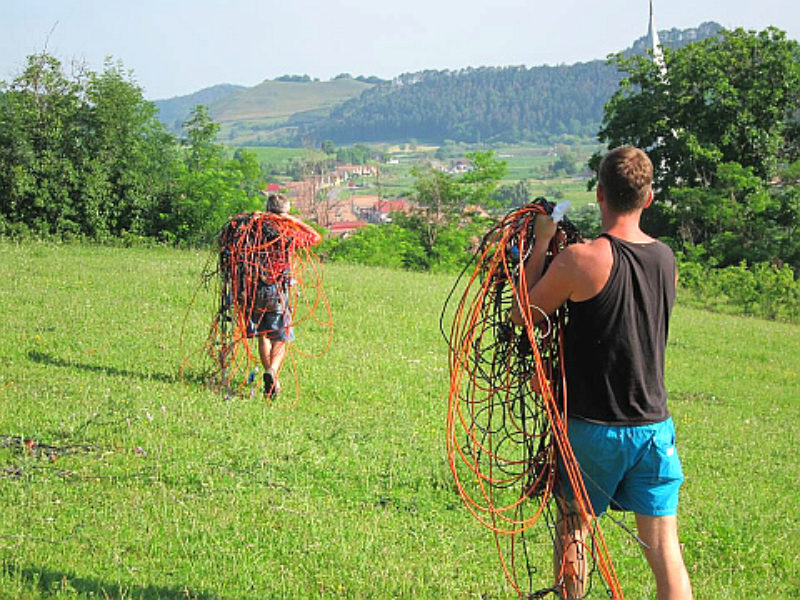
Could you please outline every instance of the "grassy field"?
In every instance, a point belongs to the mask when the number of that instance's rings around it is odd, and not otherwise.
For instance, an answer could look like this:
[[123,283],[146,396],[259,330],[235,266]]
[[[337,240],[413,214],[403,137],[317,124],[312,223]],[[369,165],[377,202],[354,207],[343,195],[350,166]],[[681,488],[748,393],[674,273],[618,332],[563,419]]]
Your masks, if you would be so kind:
[[248,152],[252,152],[266,169],[286,169],[290,165],[292,161],[305,161],[322,160],[327,157],[321,150],[301,148],[294,148],[270,146],[252,146],[246,148]]
[[[488,533],[473,520],[456,496],[445,459],[444,438],[447,381],[446,348],[438,331],[438,313],[454,278],[333,264],[326,266],[326,286],[336,326],[333,344],[323,358],[304,358],[299,351],[315,349],[314,331],[299,328],[293,353],[300,389],[296,405],[291,393],[268,405],[258,395],[225,401],[198,382],[196,365],[211,313],[208,294],[195,295],[208,254],[189,251],[0,243],[0,296],[4,310],[0,356],[0,598],[230,599],[247,598],[511,598]],[[800,598],[800,543],[796,521],[800,478],[795,451],[800,440],[800,329],[796,326],[709,313],[677,306],[668,351],[668,386],[686,478],[680,513],[681,533],[697,599]],[[641,552],[618,526],[602,520],[627,599],[654,598],[654,590]],[[34,439],[40,446],[28,448],[20,439]],[[179,367],[189,358],[184,378]]]
[[211,105],[211,110],[217,120],[222,122],[247,121],[253,119],[288,117],[294,114],[319,109],[329,110],[333,107],[360,94],[374,85],[352,79],[340,79],[324,82],[294,82],[267,80],[251,88],[246,88],[225,96]]

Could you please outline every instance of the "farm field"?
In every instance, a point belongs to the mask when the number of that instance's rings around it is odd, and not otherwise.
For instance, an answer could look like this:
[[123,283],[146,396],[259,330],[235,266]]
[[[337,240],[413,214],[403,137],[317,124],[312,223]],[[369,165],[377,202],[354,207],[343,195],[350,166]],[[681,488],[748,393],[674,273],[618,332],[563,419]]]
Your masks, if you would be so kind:
[[[4,309],[0,353],[0,598],[228,599],[297,598],[513,598],[496,557],[493,539],[460,504],[446,463],[444,435],[448,383],[447,349],[439,331],[439,313],[455,278],[339,264],[325,264],[325,286],[335,322],[334,340],[323,357],[309,358],[324,346],[312,328],[299,328],[284,382],[297,375],[298,396],[287,392],[269,404],[258,393],[226,400],[202,385],[200,353],[213,310],[213,300],[200,284],[210,253],[198,251],[1,242],[0,247],[0,297]],[[679,304],[671,328],[667,359],[667,385],[686,477],[679,517],[685,556],[698,599],[800,598],[800,541],[796,535],[800,477],[795,452],[800,438],[800,326],[710,313]],[[655,593],[644,558],[629,536],[609,519],[601,520],[626,598],[653,598]],[[632,514],[622,520],[632,528]]]
[[254,154],[258,160],[266,169],[279,168],[285,168],[294,160],[322,160],[326,155],[320,150],[316,150],[300,148],[292,148],[272,146],[250,146],[245,148]]
[[[575,209],[594,201],[595,192],[586,190],[587,179],[586,174],[568,178],[545,178],[549,167],[555,160],[555,156],[550,153],[553,147],[529,144],[495,147],[495,158],[507,163],[507,172],[498,185],[514,184],[521,180],[528,181],[532,197],[544,196],[551,200],[569,200]],[[407,195],[412,188],[415,181],[410,171],[413,167],[427,164],[437,147],[415,147],[415,152],[403,147],[395,146],[385,150],[397,162],[393,164],[386,163],[379,165],[380,173],[378,180],[369,182],[370,188],[367,193],[378,194],[389,198]],[[576,155],[579,165],[584,166],[592,153],[599,146],[583,144],[569,150]]]

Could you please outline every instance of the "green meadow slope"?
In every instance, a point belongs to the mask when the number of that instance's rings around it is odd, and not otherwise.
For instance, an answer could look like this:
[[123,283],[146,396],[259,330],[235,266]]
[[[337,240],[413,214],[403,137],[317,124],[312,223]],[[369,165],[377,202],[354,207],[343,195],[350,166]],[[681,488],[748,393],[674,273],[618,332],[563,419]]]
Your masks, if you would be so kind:
[[[236,599],[243,598],[513,598],[496,558],[492,537],[468,513],[456,495],[445,457],[444,432],[448,381],[446,347],[438,331],[439,312],[454,278],[328,263],[325,267],[326,289],[335,321],[334,341],[321,358],[303,356],[323,350],[318,329],[298,326],[285,386],[297,372],[298,400],[290,393],[269,405],[257,394],[225,401],[198,381],[200,353],[214,302],[200,285],[207,252],[129,248],[0,243],[0,295],[4,309],[0,353],[0,598]],[[686,558],[698,599],[796,598],[800,583],[800,547],[794,517],[800,507],[795,450],[800,439],[800,329],[796,326],[704,312],[677,305],[668,352],[668,389],[686,475],[680,517]],[[649,572],[636,543],[608,519],[602,521],[626,598],[654,598]],[[549,548],[544,543],[534,548],[546,565]]]
[[229,145],[250,144],[261,145],[290,134],[297,125],[311,123],[328,116],[332,108],[357,97],[375,85],[346,77],[328,81],[289,81],[267,80],[253,87],[231,86],[217,86],[186,96],[155,101],[162,121],[172,132],[180,134],[182,125],[196,105],[201,104],[207,106],[213,119],[221,125],[220,139]]
[[372,84],[362,82],[354,79],[344,78],[323,82],[296,82],[267,80],[251,88],[241,89],[218,100],[210,106],[211,113],[215,120],[223,122],[258,119],[271,119],[286,118],[297,113],[327,110],[351,98],[359,96],[364,90],[372,88]]

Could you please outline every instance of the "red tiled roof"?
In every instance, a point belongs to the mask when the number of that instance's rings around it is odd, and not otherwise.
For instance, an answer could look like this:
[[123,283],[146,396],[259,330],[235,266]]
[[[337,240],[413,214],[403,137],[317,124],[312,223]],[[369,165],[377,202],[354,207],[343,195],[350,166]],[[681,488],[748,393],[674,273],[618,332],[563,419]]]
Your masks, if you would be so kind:
[[396,212],[405,210],[408,206],[406,201],[401,199],[402,200],[383,200],[375,203],[374,208],[376,211],[383,212]]
[[358,220],[354,221],[344,221],[333,223],[329,226],[331,231],[337,231],[350,230],[366,226],[367,224],[365,221]]

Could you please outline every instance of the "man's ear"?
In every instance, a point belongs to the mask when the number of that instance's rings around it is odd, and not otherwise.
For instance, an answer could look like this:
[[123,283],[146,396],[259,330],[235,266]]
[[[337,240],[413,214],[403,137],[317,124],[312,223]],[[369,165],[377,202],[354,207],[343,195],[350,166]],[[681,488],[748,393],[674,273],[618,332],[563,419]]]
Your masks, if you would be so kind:
[[598,183],[596,187],[596,199],[597,203],[600,203],[605,200],[604,195],[604,190],[602,186]]
[[654,195],[653,191],[651,186],[648,192],[648,198],[643,208],[644,209],[648,208],[651,204],[653,200],[654,196]]

